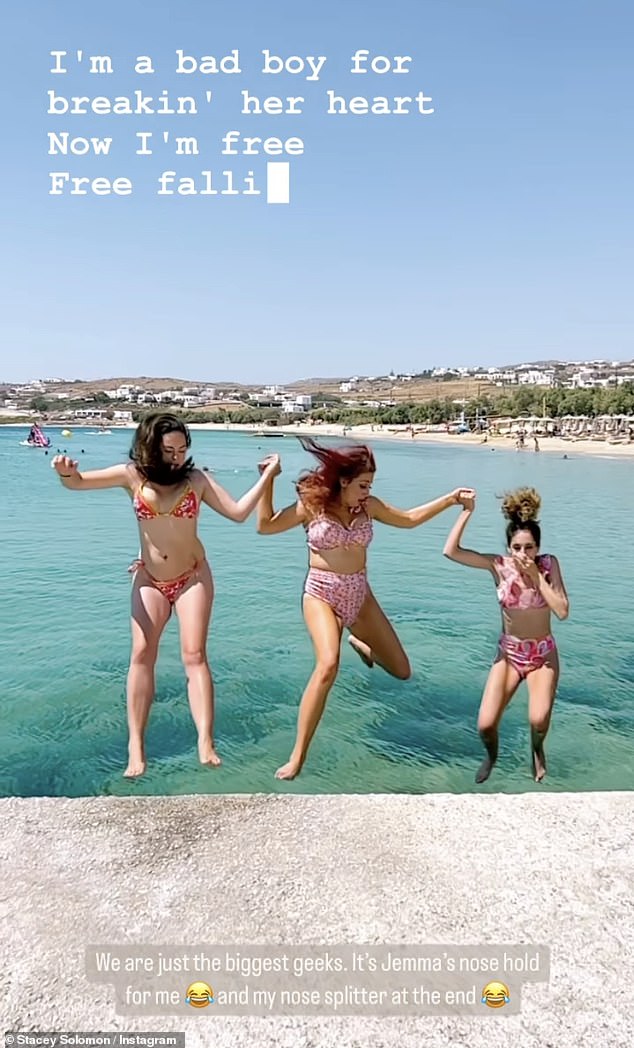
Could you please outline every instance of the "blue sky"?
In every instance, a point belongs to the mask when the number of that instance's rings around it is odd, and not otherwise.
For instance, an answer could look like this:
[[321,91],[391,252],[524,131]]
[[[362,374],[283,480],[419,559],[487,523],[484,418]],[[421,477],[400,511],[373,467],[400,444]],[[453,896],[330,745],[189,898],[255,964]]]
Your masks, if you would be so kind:
[[[36,3],[26,0],[3,17],[7,42],[2,63],[3,158],[1,300],[3,359],[0,380],[19,381],[37,377],[172,376],[210,381],[283,382],[304,377],[413,371],[441,365],[500,364],[541,359],[631,359],[632,342],[634,76],[632,62],[634,9],[629,0],[481,0],[402,0],[394,5],[366,0],[210,0]],[[198,172],[231,170],[239,186],[249,170],[264,190],[267,159],[290,160],[290,204],[268,205],[264,196],[157,196],[158,176],[166,169],[200,181]],[[146,95],[195,96],[197,116],[48,116],[48,94],[117,97],[139,89]],[[327,90],[345,96],[431,95],[433,115],[327,115]],[[306,152],[300,157],[222,157],[221,135],[232,128],[257,137],[301,137]],[[132,179],[131,196],[50,196],[50,172]],[[198,57],[239,51],[241,75],[175,75],[177,48]],[[67,130],[74,137],[113,137],[109,156],[48,156],[48,133]],[[279,56],[327,56],[317,82],[293,74],[262,75],[262,50]],[[350,58],[359,47],[381,56],[411,55],[408,75],[350,75]],[[241,91],[264,97],[304,96],[301,115],[241,115]],[[52,50],[111,56],[115,72],[98,77],[69,57],[66,75],[50,75]],[[179,157],[159,141],[163,133],[198,137],[200,155]],[[155,131],[156,150],[151,157],[136,157],[136,131]],[[134,74],[138,55],[152,56],[154,75]]]

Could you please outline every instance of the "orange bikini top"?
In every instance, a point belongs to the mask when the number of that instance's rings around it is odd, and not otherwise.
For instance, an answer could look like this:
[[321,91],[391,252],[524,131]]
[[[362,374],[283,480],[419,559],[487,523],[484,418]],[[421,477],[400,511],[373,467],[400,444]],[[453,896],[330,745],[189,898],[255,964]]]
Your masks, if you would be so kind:
[[161,517],[171,517],[193,519],[197,517],[200,505],[195,492],[188,482],[186,487],[170,510],[166,512],[156,511],[143,497],[142,493],[143,483],[137,490],[133,499],[133,507],[137,520],[143,521]]

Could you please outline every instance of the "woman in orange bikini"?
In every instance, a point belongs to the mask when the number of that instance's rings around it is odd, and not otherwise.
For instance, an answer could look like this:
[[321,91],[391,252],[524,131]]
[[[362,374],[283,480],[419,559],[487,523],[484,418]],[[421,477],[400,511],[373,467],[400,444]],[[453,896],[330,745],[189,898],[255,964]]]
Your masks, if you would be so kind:
[[460,543],[465,529],[475,507],[475,498],[460,499],[463,509],[448,537],[443,552],[449,559],[470,567],[489,570],[494,578],[502,613],[502,633],[498,642],[498,651],[484,690],[478,718],[478,729],[487,754],[476,775],[476,783],[484,782],[489,776],[498,756],[498,726],[504,711],[522,680],[526,679],[529,696],[529,716],[534,777],[539,783],[547,773],[543,744],[549,728],[559,674],[559,662],[556,644],[550,632],[551,611],[562,621],[569,615],[569,603],[557,557],[540,553],[541,532],[537,518],[542,499],[533,488],[522,488],[506,495],[501,509],[508,522],[506,533],[508,555],[483,554],[463,548]]
[[393,676],[404,680],[412,676],[409,661],[397,635],[372,593],[366,578],[367,549],[373,537],[373,520],[399,528],[412,528],[422,524],[474,492],[470,489],[458,489],[427,504],[408,510],[395,509],[370,494],[376,468],[373,452],[365,445],[326,448],[310,438],[300,438],[302,445],[319,460],[319,467],[303,475],[297,485],[298,501],[276,513],[273,507],[273,481],[276,471],[270,470],[264,496],[258,504],[258,531],[262,534],[276,534],[300,525],[305,528],[309,551],[309,568],[303,595],[303,614],[315,649],[316,665],[300,702],[296,741],[288,762],[277,770],[276,778],[291,779],[299,774],[338,672],[343,627],[350,629],[350,644],[370,668],[376,663]]
[[190,706],[198,735],[198,752],[201,763],[214,766],[220,764],[213,740],[214,688],[205,650],[214,594],[212,574],[197,532],[197,518],[203,502],[221,515],[236,522],[244,522],[252,512],[272,476],[280,470],[278,456],[270,456],[260,464],[261,479],[236,501],[208,473],[196,469],[188,452],[192,441],[186,425],[175,415],[154,413],[143,418],[136,431],[128,463],[80,474],[77,462],[60,454],[51,462],[66,489],[89,490],[122,487],[129,493],[139,526],[141,553],[130,569],[135,574],[132,589],[132,649],[127,684],[127,704],[129,735],[129,763],[123,775],[136,778],[146,770],[144,735],[154,694],[154,674],[160,638],[174,607],[179,621],[182,660],[185,668]]

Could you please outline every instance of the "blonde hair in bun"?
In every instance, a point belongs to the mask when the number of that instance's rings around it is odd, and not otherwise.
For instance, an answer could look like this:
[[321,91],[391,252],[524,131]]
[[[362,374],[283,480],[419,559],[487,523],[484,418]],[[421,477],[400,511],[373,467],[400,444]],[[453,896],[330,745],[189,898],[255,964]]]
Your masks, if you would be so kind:
[[524,487],[505,494],[502,503],[502,512],[508,522],[506,529],[506,537],[509,548],[513,537],[518,531],[529,530],[539,550],[541,539],[541,531],[537,518],[541,505],[541,497],[534,488]]
[[520,523],[524,524],[530,521],[537,521],[542,499],[534,488],[523,487],[506,494],[503,499],[502,506],[502,511],[507,520],[515,524]]

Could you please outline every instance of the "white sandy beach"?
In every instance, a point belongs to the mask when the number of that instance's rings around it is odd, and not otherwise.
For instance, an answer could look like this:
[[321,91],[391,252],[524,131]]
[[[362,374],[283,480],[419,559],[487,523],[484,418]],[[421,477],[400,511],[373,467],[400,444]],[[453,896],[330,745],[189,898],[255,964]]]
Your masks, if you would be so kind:
[[[515,439],[511,436],[493,436],[489,434],[485,442],[481,434],[448,434],[441,432],[424,432],[415,427],[413,437],[409,426],[371,425],[367,424],[349,427],[331,423],[295,423],[284,426],[264,426],[260,424],[216,423],[188,423],[190,430],[244,431],[272,440],[285,436],[309,435],[317,438],[326,437],[364,441],[394,440],[414,444],[440,444],[498,450],[515,451]],[[610,443],[605,440],[597,440],[539,436],[540,452],[555,453],[561,455],[599,455],[611,457],[634,457],[634,443]],[[535,453],[529,437],[527,447],[516,453],[531,455]]]
[[[489,433],[485,442],[482,434],[470,433],[460,434],[431,431],[423,431],[423,427],[415,427],[413,436],[409,425],[366,424],[346,427],[339,423],[305,423],[299,422],[278,426],[268,426],[261,423],[188,423],[188,428],[193,431],[245,432],[267,439],[304,435],[309,435],[317,438],[328,437],[370,442],[388,440],[417,444],[439,444],[495,450],[516,451],[514,436],[493,436]],[[607,440],[567,437],[552,437],[539,435],[540,451],[561,456],[596,455],[615,458],[634,458],[634,442],[612,443]],[[95,423],[81,424],[66,422],[44,424],[56,428],[62,425],[76,431],[95,429]],[[136,424],[111,424],[112,430],[135,430]],[[525,447],[517,454],[535,454],[530,436]],[[27,423],[3,423],[6,428],[28,429]]]

